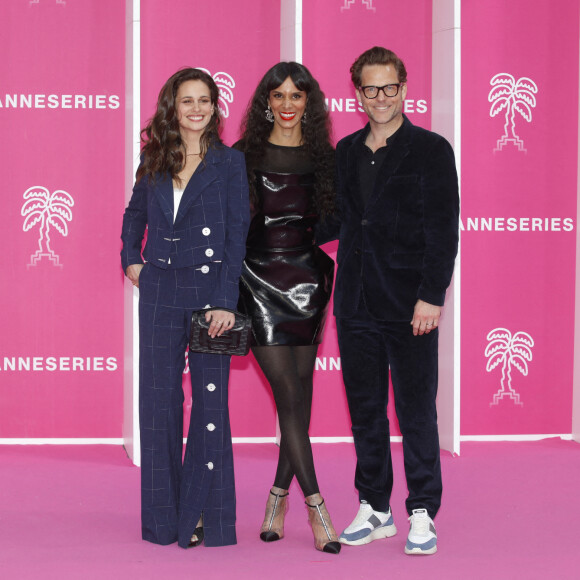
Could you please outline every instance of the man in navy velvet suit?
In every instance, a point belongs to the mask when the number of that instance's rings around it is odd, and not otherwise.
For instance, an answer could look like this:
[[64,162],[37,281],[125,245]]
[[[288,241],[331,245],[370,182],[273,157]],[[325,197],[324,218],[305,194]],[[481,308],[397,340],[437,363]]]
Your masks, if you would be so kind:
[[458,185],[453,151],[447,140],[436,134],[413,125],[402,113],[407,90],[407,76],[404,64],[393,52],[376,46],[362,54],[350,69],[359,102],[370,120],[364,128],[342,139],[337,145],[337,191],[340,222],[337,277],[334,304],[344,379],[357,457],[355,483],[361,504],[354,520],[343,532],[340,539],[343,544],[358,545],[397,534],[390,507],[393,476],[389,439],[389,423],[386,414],[390,368],[394,392],[395,406],[402,435],[408,495],[406,506],[411,526],[405,548],[407,554],[433,554],[438,546],[433,520],[440,506],[442,489],[436,407],[438,364],[438,326],[447,287],[451,280],[458,243]]

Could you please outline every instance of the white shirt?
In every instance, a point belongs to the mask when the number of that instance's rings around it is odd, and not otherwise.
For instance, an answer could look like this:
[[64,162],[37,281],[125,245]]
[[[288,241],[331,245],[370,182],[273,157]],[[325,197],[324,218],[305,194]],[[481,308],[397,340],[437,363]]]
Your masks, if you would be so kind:
[[[175,186],[173,190],[174,196],[174,224],[178,211],[179,207],[184,191],[184,189],[180,189],[176,187]],[[169,259],[168,263],[170,264],[171,260]]]
[[181,189],[174,187],[173,191],[174,195],[174,223],[176,218],[179,207],[184,191],[184,189]]

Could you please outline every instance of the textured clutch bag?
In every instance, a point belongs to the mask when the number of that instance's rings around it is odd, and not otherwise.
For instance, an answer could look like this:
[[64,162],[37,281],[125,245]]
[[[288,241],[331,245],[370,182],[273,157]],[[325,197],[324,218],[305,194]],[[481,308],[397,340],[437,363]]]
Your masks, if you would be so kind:
[[[193,312],[189,347],[190,351],[211,354],[219,354],[244,356],[248,354],[250,345],[251,317],[235,311],[220,307],[214,307]],[[219,336],[211,338],[208,333],[210,323],[205,320],[205,313],[212,310],[224,310],[235,314],[235,322],[233,327]]]

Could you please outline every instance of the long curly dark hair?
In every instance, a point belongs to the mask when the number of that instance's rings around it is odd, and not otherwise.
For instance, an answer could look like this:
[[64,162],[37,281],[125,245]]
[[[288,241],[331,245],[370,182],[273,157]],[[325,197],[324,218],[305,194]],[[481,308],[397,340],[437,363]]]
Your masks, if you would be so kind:
[[305,150],[315,165],[315,207],[322,217],[333,213],[335,189],[334,178],[334,151],[330,139],[330,122],[325,103],[325,98],[318,83],[305,66],[295,62],[280,62],[268,70],[258,85],[246,111],[241,127],[242,137],[235,147],[245,152],[251,203],[256,206],[260,203],[256,190],[255,170],[263,156],[273,125],[266,120],[265,114],[268,104],[269,93],[280,86],[289,76],[298,90],[307,92],[307,100],[305,115],[307,119],[302,126],[302,139]]
[[142,152],[142,162],[137,172],[136,182],[147,176],[154,181],[156,174],[165,174],[175,178],[182,169],[185,163],[185,147],[181,137],[176,105],[176,96],[179,88],[184,82],[192,80],[200,80],[208,87],[214,112],[200,139],[200,151],[202,160],[209,148],[221,144],[219,133],[221,118],[218,106],[219,91],[212,77],[203,70],[192,68],[185,68],[179,70],[167,80],[160,92],[158,98],[156,112],[141,132]]

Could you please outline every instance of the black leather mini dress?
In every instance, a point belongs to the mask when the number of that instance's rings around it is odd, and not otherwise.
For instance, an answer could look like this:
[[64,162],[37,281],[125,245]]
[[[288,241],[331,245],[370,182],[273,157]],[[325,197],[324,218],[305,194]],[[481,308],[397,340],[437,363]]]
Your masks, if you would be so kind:
[[[247,253],[242,269],[238,310],[252,316],[253,344],[258,346],[319,344],[322,339],[333,281],[334,261],[314,244],[314,227],[319,219],[313,205],[314,177],[312,170],[304,173],[278,172],[260,169],[255,171],[260,207],[254,210],[247,242]],[[301,156],[301,148],[281,147],[269,144],[267,153],[274,157],[286,154],[286,163],[295,157],[297,170],[311,169]],[[280,163],[264,164],[280,168]]]

